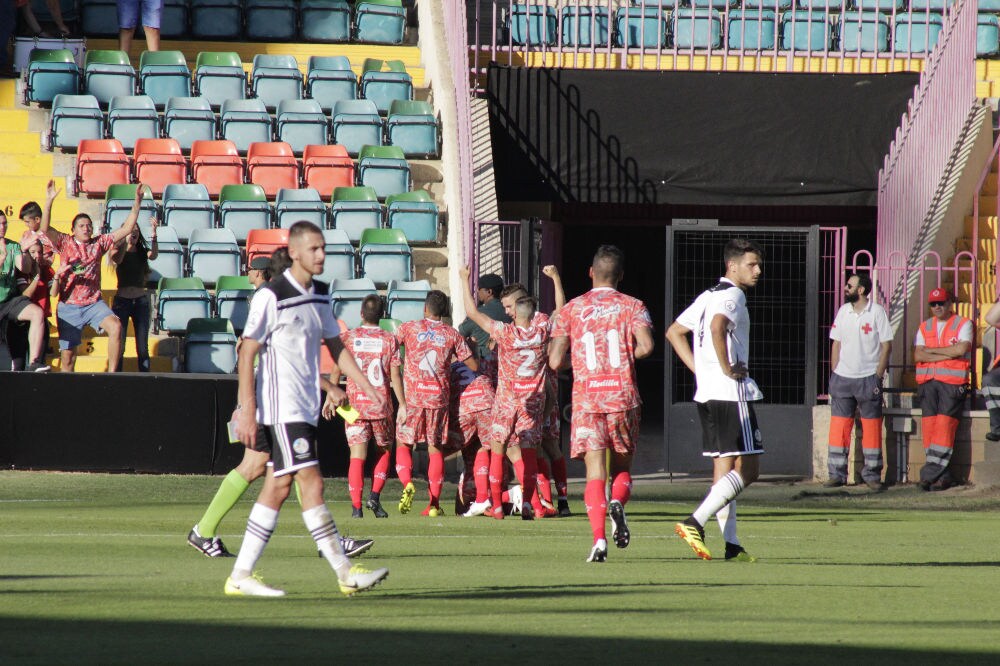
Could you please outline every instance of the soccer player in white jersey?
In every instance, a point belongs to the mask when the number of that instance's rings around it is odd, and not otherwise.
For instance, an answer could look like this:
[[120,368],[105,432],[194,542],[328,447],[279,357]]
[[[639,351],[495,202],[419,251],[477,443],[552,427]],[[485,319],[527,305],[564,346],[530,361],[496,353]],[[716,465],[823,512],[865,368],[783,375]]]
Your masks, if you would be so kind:
[[[323,482],[316,455],[316,424],[321,408],[318,346],[325,343],[340,372],[352,379],[376,405],[384,402],[385,397],[373,388],[337,335],[340,331],[330,309],[327,285],[312,278],[322,273],[325,258],[322,231],[311,223],[299,221],[289,229],[289,253],[293,266],[261,289],[252,300],[238,359],[238,404],[233,416],[236,434],[246,446],[271,453],[263,489],[251,511],[244,539],[224,591],[228,595],[283,597],[284,591],[268,586],[251,573],[276,526],[278,513],[295,480],[300,487],[303,519],[321,552],[336,572],[341,592],[347,595],[369,589],[389,575],[385,568],[370,571],[351,565],[340,542],[337,528],[323,500]],[[347,396],[337,387],[333,400],[342,404]],[[259,368],[255,374],[254,363],[259,353]]]
[[[703,430],[703,455],[713,458],[713,484],[704,500],[691,516],[675,526],[675,532],[685,540],[700,558],[710,560],[711,554],[704,541],[704,525],[715,514],[726,541],[726,560],[755,561],[742,547],[737,536],[735,498],[759,476],[758,456],[764,452],[752,404],[763,397],[755,382],[748,376],[750,323],[745,292],[757,284],[763,269],[763,252],[755,243],[741,239],[732,239],[724,248],[723,256],[726,272],[717,285],[702,293],[669,327],[665,335],[678,357],[695,374],[697,389],[694,397]],[[693,334],[694,349],[688,341],[687,334]]]

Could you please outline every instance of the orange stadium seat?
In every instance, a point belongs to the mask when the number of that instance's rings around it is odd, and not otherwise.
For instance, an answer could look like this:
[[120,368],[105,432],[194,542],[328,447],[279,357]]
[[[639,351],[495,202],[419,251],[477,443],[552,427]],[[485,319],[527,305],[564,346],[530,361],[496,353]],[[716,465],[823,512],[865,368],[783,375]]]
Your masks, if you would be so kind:
[[191,154],[191,174],[192,180],[205,186],[212,197],[218,197],[224,185],[233,184],[241,184],[244,180],[244,165],[235,146],[231,141],[223,140],[217,140],[207,141],[197,140],[192,143]]
[[247,156],[247,178],[249,182],[260,185],[268,198],[274,198],[281,188],[296,189],[299,185],[299,167],[290,145],[284,142],[255,142],[250,144]]
[[120,142],[115,139],[84,139],[79,142],[76,173],[76,192],[91,195],[97,194],[103,196],[110,185],[130,183],[130,162]]
[[289,242],[289,233],[288,229],[255,229],[248,232],[246,245],[247,251],[247,266],[255,258],[259,256],[270,257],[273,252],[282,247],[287,247]]
[[168,184],[185,184],[187,180],[188,169],[179,144],[175,139],[147,139],[137,139],[134,151],[135,169],[136,180],[149,186],[155,195],[161,196]]
[[303,159],[303,179],[306,186],[313,188],[320,192],[322,196],[330,197],[334,189],[338,187],[352,187],[355,183],[355,166],[344,146],[334,144],[330,145],[310,145],[305,147]]

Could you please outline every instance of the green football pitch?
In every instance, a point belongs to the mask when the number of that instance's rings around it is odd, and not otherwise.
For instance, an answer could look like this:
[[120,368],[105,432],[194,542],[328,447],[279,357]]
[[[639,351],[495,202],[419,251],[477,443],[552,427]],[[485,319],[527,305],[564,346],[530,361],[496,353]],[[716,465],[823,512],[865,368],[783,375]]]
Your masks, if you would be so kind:
[[[389,519],[349,520],[343,480],[328,480],[327,495],[343,533],[376,539],[376,546],[359,562],[391,568],[390,578],[374,591],[348,599],[338,593],[334,575],[309,539],[294,501],[287,505],[259,566],[265,581],[289,592],[283,600],[228,598],[221,591],[233,560],[205,558],[186,545],[185,536],[216,489],[220,478],[200,477],[0,472],[0,664],[127,664],[254,663],[288,657],[287,663],[410,664],[714,663],[718,664],[935,663],[1000,663],[1000,493],[966,488],[927,494],[913,488],[894,488],[883,494],[825,491],[812,484],[758,484],[741,496],[739,510],[744,546],[760,560],[754,564],[698,560],[671,530],[704,494],[705,482],[638,481],[628,508],[633,543],[624,551],[612,547],[606,564],[586,564],[590,535],[577,484],[570,487],[574,517],[534,521],[399,516],[387,500]],[[219,532],[232,550],[237,550],[256,486],[224,521]],[[708,545],[722,554],[720,532],[714,523],[708,528]],[[395,498],[400,486],[391,481],[383,497]]]

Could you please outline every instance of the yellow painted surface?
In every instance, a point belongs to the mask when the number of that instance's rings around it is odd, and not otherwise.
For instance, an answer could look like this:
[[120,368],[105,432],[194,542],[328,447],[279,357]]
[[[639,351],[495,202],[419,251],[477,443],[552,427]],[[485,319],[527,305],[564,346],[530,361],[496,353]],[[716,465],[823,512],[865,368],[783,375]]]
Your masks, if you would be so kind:
[[7,132],[16,132],[27,131],[28,127],[28,112],[20,109],[6,108],[0,109],[0,130]]
[[19,155],[24,154],[33,155],[39,153],[41,146],[40,134],[36,132],[20,131],[12,131],[2,130],[0,134],[0,149],[5,157],[12,155]]

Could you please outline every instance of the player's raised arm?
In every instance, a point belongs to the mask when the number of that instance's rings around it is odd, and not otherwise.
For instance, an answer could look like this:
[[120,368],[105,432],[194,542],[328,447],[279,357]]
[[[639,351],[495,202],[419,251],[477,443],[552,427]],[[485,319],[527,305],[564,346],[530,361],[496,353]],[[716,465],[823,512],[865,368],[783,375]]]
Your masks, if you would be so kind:
[[462,292],[463,300],[467,318],[488,333],[489,333],[495,320],[481,312],[478,308],[469,286],[469,281],[471,274],[470,268],[466,265],[459,270],[460,279],[463,285]]
[[54,245],[58,246],[65,235],[51,227],[51,212],[54,201],[62,190],[56,188],[54,180],[50,180],[47,185],[46,202],[42,212],[41,220],[38,232],[47,236]]
[[665,336],[677,356],[692,373],[695,373],[695,365],[693,351],[688,339],[691,330],[678,322],[674,321],[667,330]]
[[552,265],[546,265],[542,270],[543,274],[550,278],[553,282],[555,307],[550,316],[554,318],[566,303],[565,293],[559,272],[556,266]]
[[136,195],[128,216],[122,226],[112,232],[112,237],[115,243],[122,241],[130,234],[137,225],[142,201],[146,186],[140,183],[136,188]]

